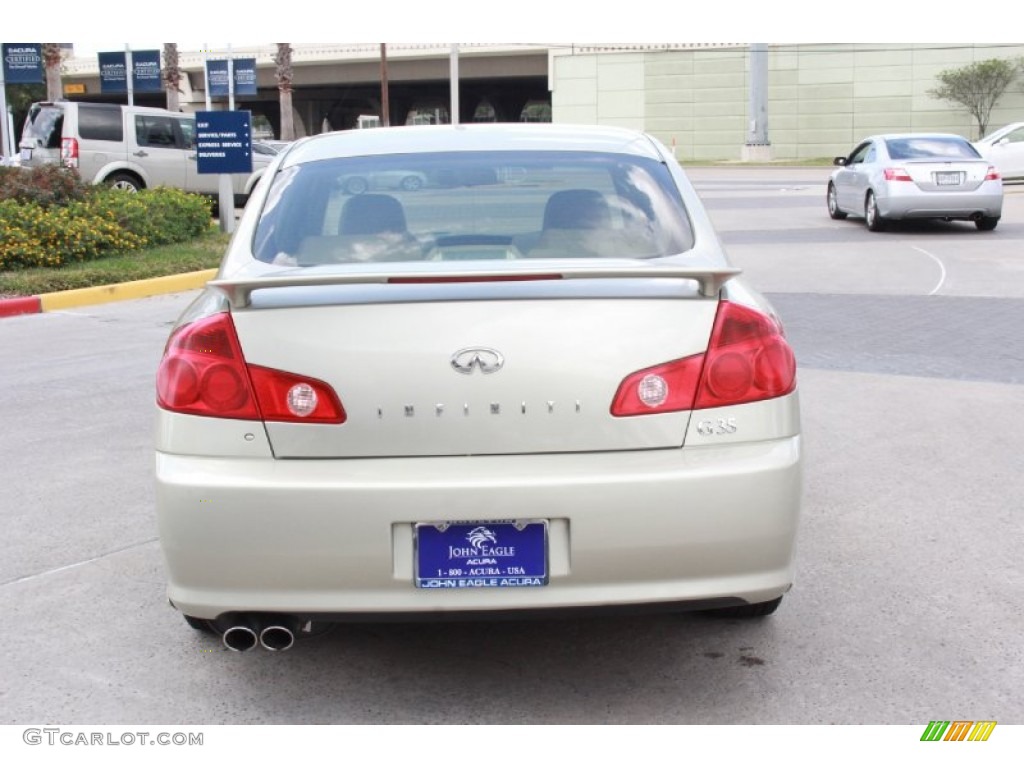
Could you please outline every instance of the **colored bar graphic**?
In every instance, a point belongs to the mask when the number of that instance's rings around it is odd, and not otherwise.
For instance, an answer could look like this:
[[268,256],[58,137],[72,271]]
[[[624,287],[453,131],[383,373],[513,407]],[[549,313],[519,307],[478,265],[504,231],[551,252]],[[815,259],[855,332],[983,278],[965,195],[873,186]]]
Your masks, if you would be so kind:
[[953,721],[943,741],[963,741],[966,737],[974,721]]
[[939,741],[942,737],[949,725],[949,721],[930,721],[923,734],[920,741]]
[[996,721],[979,721],[975,723],[974,728],[968,737],[969,741],[987,741],[997,723]]
[[987,741],[998,721],[936,721],[930,721],[920,739],[922,741]]

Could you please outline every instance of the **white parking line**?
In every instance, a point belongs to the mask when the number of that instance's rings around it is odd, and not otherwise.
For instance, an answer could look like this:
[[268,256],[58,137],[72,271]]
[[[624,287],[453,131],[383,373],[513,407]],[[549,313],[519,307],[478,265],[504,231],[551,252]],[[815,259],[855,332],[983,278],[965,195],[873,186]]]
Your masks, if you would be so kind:
[[943,284],[946,278],[946,269],[942,261],[938,257],[922,248],[915,246],[910,246],[915,250],[931,258],[938,264],[941,274],[939,281],[933,289],[928,295],[935,295],[939,290]]
[[39,573],[18,577],[5,582],[0,583],[0,588],[14,585],[38,579],[95,562],[120,553],[142,546],[154,543],[158,541],[158,537],[153,538],[131,544],[125,546],[88,559],[50,569]]

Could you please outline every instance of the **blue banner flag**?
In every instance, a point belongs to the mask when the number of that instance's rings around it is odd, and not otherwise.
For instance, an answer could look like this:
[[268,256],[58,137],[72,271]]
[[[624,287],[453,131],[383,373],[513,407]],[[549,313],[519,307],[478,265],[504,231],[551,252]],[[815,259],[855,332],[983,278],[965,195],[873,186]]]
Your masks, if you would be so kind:
[[125,52],[98,52],[101,93],[127,93],[127,88]]
[[2,48],[3,67],[4,81],[8,84],[35,84],[45,82],[44,68],[41,50],[42,46],[38,43],[3,43]]
[[251,96],[257,94],[256,66],[256,62],[255,58],[234,59],[234,91],[236,95]]
[[207,75],[207,87],[211,97],[224,96],[229,96],[228,65],[228,60],[208,60],[206,63]]
[[156,93],[164,91],[161,76],[160,50],[131,51],[133,70],[133,90],[137,93]]

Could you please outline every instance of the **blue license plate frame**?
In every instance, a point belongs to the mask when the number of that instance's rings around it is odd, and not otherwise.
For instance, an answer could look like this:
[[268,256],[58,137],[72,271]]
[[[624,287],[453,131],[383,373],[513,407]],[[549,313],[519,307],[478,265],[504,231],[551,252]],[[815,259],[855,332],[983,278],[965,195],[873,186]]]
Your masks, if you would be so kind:
[[536,519],[522,520],[468,521],[414,524],[414,580],[416,588],[433,589],[540,587],[548,585],[548,521]]

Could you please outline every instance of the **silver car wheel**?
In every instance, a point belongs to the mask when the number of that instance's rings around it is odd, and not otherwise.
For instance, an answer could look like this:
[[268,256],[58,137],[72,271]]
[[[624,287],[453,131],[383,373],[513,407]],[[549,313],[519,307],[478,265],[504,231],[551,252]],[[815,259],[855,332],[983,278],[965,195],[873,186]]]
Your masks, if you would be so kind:
[[883,216],[878,212],[876,199],[874,193],[869,191],[867,194],[865,204],[865,221],[868,229],[875,232],[884,230],[887,223]]
[[115,174],[107,178],[107,183],[111,188],[120,190],[134,194],[140,191],[141,185],[132,177],[125,174]]
[[835,220],[847,219],[847,214],[839,209],[837,198],[837,192],[834,184],[830,183],[828,187],[827,200],[828,210],[830,217]]

